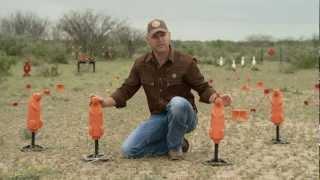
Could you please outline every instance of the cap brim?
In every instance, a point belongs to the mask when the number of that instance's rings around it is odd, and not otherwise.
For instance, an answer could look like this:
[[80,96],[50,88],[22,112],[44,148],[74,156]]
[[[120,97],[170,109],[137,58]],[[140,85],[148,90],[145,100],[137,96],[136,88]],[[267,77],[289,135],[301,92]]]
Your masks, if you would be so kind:
[[168,30],[163,28],[156,28],[158,29],[154,29],[149,32],[148,35],[151,36],[158,32],[168,32]]

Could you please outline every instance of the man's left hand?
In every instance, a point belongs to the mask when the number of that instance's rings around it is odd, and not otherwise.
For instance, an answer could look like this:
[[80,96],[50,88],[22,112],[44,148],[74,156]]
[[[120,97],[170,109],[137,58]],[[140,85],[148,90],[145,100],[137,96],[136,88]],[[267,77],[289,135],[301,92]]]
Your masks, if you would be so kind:
[[221,97],[223,101],[224,105],[224,106],[228,106],[231,105],[232,101],[231,96],[226,94],[224,95],[221,96]]

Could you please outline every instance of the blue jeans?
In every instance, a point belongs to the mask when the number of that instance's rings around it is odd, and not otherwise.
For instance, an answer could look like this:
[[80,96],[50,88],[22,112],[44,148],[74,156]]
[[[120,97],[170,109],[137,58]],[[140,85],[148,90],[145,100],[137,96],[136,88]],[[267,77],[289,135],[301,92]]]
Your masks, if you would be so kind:
[[153,114],[145,121],[140,124],[128,137],[125,141],[122,146],[122,152],[125,157],[130,158],[137,158],[142,157],[148,155],[162,155],[167,154],[169,150],[181,148],[183,140],[184,134],[190,132],[196,128],[197,122],[197,116],[192,106],[185,98],[176,96],[177,97],[173,97],[166,107],[166,110],[158,114]]

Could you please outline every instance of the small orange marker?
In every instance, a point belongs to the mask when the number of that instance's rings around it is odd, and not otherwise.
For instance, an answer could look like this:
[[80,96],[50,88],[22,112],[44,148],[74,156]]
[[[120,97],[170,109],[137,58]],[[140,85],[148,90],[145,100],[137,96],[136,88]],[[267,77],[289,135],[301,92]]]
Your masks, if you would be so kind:
[[247,109],[233,109],[232,112],[232,119],[235,120],[233,121],[244,122],[248,121],[249,113]]
[[244,92],[249,92],[250,91],[250,87],[247,83],[245,86],[244,84],[241,88],[241,90],[246,91]]
[[30,76],[30,74],[29,74],[31,70],[31,64],[29,60],[28,59],[25,63],[23,68],[24,72],[23,77]]
[[45,88],[44,90],[43,88],[43,93],[46,95],[50,96],[51,94],[49,89]]
[[29,90],[31,89],[31,84],[26,84],[25,88]]
[[56,90],[59,92],[63,92],[64,90],[64,85],[62,84],[57,84],[56,86]]
[[258,83],[257,81],[256,88],[259,89],[264,89],[264,85],[263,81],[259,81]]

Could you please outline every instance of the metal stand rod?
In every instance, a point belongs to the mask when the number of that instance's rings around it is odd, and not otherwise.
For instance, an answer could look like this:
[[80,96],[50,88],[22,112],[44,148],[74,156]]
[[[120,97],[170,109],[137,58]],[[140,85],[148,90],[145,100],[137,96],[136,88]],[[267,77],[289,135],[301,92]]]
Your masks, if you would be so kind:
[[98,157],[99,153],[99,141],[97,140],[95,140],[95,156]]
[[31,145],[33,148],[35,145],[35,132],[32,132]]
[[278,141],[280,141],[280,137],[279,126],[277,124],[276,129],[276,141],[280,142]]
[[214,157],[214,161],[218,161],[218,150],[219,144],[215,144]]
[[215,166],[224,166],[231,165],[231,164],[226,162],[225,160],[221,159],[219,159],[218,154],[219,148],[219,144],[215,144],[214,153],[214,157],[211,159],[203,163],[206,165]]
[[289,144],[289,142],[283,139],[281,139],[280,134],[280,127],[278,124],[276,127],[276,137],[277,138],[273,139],[272,138],[273,144]]
[[31,144],[26,146],[22,147],[21,151],[23,152],[34,151],[43,151],[44,149],[42,146],[38,145],[35,144],[35,138],[36,132],[30,132],[32,133],[31,136],[32,134],[31,139]]

